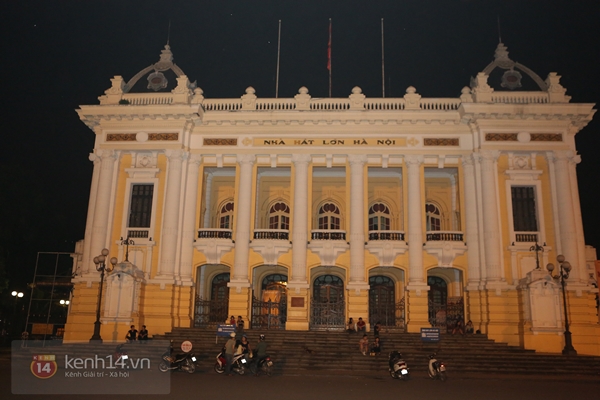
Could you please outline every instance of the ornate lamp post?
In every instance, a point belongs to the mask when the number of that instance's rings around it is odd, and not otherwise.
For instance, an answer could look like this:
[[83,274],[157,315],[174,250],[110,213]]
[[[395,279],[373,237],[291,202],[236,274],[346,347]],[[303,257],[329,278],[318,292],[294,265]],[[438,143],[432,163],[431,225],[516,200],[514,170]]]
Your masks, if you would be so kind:
[[[531,246],[529,250],[531,251],[535,251],[536,261],[536,269],[540,271],[539,257],[538,253],[541,252],[543,253],[544,251],[544,247],[539,245],[536,241],[535,246]],[[545,242],[544,245],[545,247]]]
[[565,355],[578,355],[572,344],[571,333],[569,329],[569,325],[568,314],[565,290],[565,280],[567,279],[572,268],[570,264],[563,255],[558,255],[557,258],[560,270],[558,275],[552,275],[555,266],[551,263],[548,264],[546,268],[552,278],[560,281],[562,289],[564,313],[565,317],[565,330],[564,334],[565,338],[565,345],[562,354]]
[[99,290],[96,314],[96,320],[94,324],[94,331],[93,335],[90,340],[90,342],[97,341],[102,342],[102,339],[100,335],[101,322],[100,321],[100,313],[102,294],[105,271],[109,273],[113,270],[118,261],[116,257],[112,257],[110,260],[110,264],[113,266],[108,266],[106,262],[106,258],[110,251],[105,248],[101,251],[101,255],[94,257],[93,260],[96,266],[96,270],[101,272],[100,278]]

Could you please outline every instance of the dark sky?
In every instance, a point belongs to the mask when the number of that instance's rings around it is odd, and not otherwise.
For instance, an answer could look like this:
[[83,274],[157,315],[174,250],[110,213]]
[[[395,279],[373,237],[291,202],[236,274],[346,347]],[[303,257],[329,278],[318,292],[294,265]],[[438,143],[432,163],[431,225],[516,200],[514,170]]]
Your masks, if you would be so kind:
[[[282,19],[280,97],[291,97],[304,85],[315,98],[328,96],[326,57],[328,18],[333,19],[333,97],[348,97],[353,86],[360,86],[368,97],[381,97],[380,19],[385,17],[386,97],[402,97],[407,86],[414,86],[423,97],[458,97],[471,78],[491,61],[498,41],[498,16],[500,20],[502,41],[508,46],[511,58],[531,68],[544,79],[550,71],[558,72],[573,102],[600,103],[600,37],[597,26],[600,22],[600,1],[485,0],[293,1],[224,0],[206,1],[92,1],[27,0],[6,2],[1,13],[3,96],[0,156],[0,265],[4,264],[11,277],[11,289],[31,279],[37,251],[73,251],[75,242],[83,237],[92,167],[87,155],[93,148],[93,133],[80,122],[75,110],[80,104],[98,104],[97,97],[110,87],[110,78],[120,74],[127,80],[143,68],[155,62],[167,40],[171,20],[170,41],[175,63],[211,98],[240,97],[248,86],[254,86],[258,97],[274,97],[278,20]],[[600,215],[597,204],[597,172],[600,168],[600,125],[599,116],[577,136],[577,145],[583,160],[578,169],[586,242],[600,249]]]

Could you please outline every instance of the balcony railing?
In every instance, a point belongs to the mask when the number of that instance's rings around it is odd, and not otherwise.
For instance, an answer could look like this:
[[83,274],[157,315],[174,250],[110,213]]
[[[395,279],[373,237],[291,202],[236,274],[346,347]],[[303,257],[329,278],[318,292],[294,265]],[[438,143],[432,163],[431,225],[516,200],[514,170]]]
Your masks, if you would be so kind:
[[232,239],[232,229],[211,228],[206,229],[198,229],[198,238],[211,238],[228,239]]
[[149,236],[149,231],[147,230],[128,230],[127,237],[130,238],[148,238]]
[[401,231],[369,231],[368,236],[369,241],[385,240],[400,241],[404,241],[405,234]]
[[463,236],[464,238],[463,232],[449,231],[428,231],[426,234],[426,241],[448,241],[459,242],[463,241]]
[[289,240],[289,230],[273,229],[255,229],[253,239],[280,240]]
[[311,230],[311,240],[346,240],[346,231],[342,230]]
[[518,242],[524,242],[537,243],[538,241],[538,233],[536,232],[515,232],[515,241]]

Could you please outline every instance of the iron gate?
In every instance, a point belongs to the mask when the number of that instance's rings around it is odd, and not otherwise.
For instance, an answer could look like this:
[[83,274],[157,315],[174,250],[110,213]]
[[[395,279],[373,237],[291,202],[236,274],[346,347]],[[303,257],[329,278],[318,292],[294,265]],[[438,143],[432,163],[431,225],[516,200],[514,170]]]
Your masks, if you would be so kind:
[[314,297],[311,301],[311,310],[310,329],[345,329],[345,304],[344,300],[339,300],[335,302],[319,302]]
[[287,318],[287,296],[284,295],[279,302],[267,301],[262,301],[253,296],[251,326],[252,329],[285,329],[285,325]]
[[214,326],[218,324],[223,324],[228,318],[228,298],[217,300],[205,300],[198,296],[197,295],[195,303],[194,327],[205,327]]
[[438,327],[447,332],[451,333],[456,324],[457,321],[461,320],[464,327],[464,302],[462,297],[449,297],[446,304],[437,304],[429,300],[429,321],[432,327]]
[[382,327],[395,328],[404,328],[405,324],[405,301],[404,298],[396,303],[380,303],[370,302],[369,307],[369,321],[373,324],[379,322]]

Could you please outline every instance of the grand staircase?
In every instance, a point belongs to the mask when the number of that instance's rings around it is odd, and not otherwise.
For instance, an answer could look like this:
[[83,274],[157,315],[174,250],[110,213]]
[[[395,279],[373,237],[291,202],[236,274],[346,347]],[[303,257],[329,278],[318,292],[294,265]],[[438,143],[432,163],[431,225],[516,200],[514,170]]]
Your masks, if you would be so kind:
[[[407,333],[383,332],[380,336],[382,344],[382,354],[378,356],[363,356],[358,349],[358,341],[362,335],[336,331],[316,331],[250,330],[245,332],[252,346],[256,345],[260,333],[267,336],[268,350],[275,362],[275,373],[300,374],[387,375],[387,354],[393,350],[400,350],[413,375],[426,375],[429,354],[437,352],[438,358],[446,363],[449,375],[456,374],[542,374],[557,377],[562,375],[587,377],[600,379],[600,357],[584,356],[565,356],[554,354],[542,354],[490,340],[484,335],[453,336],[442,334],[440,343],[422,343],[419,334]],[[215,330],[188,328],[180,328],[164,335],[155,335],[153,339],[172,340],[174,348],[178,349],[182,341],[188,340],[193,343],[193,351],[199,359],[198,363],[200,371],[211,371],[217,355],[227,338],[216,337]],[[370,333],[369,338],[371,342],[374,334]]]

